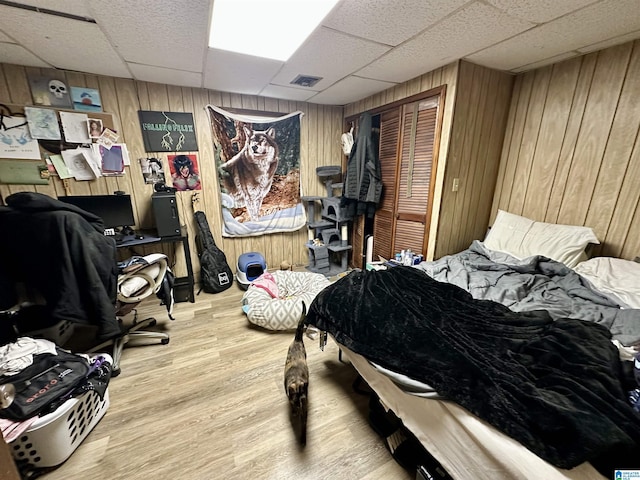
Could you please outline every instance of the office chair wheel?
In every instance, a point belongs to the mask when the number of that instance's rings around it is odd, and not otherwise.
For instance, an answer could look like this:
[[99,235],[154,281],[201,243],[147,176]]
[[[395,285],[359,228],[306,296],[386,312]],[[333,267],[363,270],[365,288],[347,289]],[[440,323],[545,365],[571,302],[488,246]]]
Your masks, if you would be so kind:
[[164,338],[162,339],[161,340],[161,344],[164,345],[168,344],[170,340],[170,338]]

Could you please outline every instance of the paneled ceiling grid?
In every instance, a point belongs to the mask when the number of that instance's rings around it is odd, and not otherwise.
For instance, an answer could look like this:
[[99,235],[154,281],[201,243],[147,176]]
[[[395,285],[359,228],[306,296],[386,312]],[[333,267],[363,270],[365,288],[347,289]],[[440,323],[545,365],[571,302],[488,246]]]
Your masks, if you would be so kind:
[[[207,48],[209,17],[213,0],[191,0],[187,3],[170,0],[113,0],[106,2],[71,0],[52,2],[45,0],[23,0],[17,3],[0,0],[0,62],[43,68],[55,68],[181,86],[211,89],[234,94],[257,95],[286,100],[336,105],[345,105],[385,90],[459,59],[514,73],[525,71],[592,51],[640,38],[640,10],[637,0],[449,0],[341,0],[299,50],[285,63]],[[313,88],[291,85],[291,81],[299,74],[323,77]],[[244,10],[238,9],[238,34],[242,34]],[[58,14],[43,13],[42,9],[56,10]]]

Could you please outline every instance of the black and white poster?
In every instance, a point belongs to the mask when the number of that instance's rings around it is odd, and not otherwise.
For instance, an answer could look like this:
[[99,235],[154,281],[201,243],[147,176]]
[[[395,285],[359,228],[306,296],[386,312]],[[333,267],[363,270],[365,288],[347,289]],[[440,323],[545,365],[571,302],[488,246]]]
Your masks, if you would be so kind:
[[139,115],[143,139],[146,152],[173,152],[198,151],[194,122],[192,113],[153,111],[139,111]]

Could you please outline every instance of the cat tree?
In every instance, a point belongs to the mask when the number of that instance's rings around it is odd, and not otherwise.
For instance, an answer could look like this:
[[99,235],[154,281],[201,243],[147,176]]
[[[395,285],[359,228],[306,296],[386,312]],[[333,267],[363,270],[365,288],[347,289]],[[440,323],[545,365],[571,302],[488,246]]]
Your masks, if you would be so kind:
[[[309,255],[309,263],[307,267],[310,271],[328,276],[332,276],[347,271],[348,257],[352,246],[348,244],[348,220],[340,206],[340,197],[334,194],[335,190],[341,191],[343,184],[334,182],[335,178],[342,174],[340,166],[323,166],[316,169],[317,175],[324,181],[327,195],[325,197],[319,196],[303,196],[302,200],[306,203],[308,221],[309,237],[306,245]],[[320,207],[319,212],[316,207]]]

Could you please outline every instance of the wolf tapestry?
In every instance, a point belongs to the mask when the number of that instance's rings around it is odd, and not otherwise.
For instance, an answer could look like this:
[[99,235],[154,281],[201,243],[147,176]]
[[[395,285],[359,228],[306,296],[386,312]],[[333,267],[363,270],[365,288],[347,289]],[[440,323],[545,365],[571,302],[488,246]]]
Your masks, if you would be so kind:
[[254,117],[231,113],[209,104],[207,110],[210,120],[214,144],[214,152],[220,187],[223,218],[223,236],[228,237],[254,236],[270,233],[295,231],[306,225],[306,212],[301,200],[300,167],[300,122],[303,112],[296,112],[280,117]]

